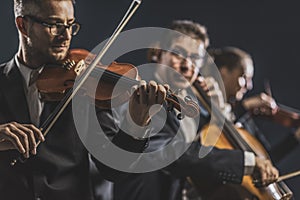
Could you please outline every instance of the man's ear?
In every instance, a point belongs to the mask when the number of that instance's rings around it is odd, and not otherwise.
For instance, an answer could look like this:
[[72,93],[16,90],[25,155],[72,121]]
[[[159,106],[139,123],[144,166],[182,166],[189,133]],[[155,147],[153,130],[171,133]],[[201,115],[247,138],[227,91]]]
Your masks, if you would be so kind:
[[16,25],[18,29],[23,35],[28,36],[27,31],[28,31],[28,27],[26,22],[24,18],[20,16],[18,16],[15,21]]

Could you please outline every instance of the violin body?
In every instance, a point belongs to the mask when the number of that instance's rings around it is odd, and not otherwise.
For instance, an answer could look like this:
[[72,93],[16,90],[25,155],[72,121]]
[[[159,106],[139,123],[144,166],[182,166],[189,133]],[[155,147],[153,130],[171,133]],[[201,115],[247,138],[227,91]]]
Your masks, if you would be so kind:
[[[220,199],[224,199],[224,195],[226,195],[226,199],[257,199],[264,200],[285,199],[289,199],[292,197],[292,193],[286,186],[283,182],[277,183],[273,183],[265,187],[256,188],[253,183],[253,178],[250,176],[244,176],[243,180],[241,185],[233,184],[223,184],[210,189],[208,188],[202,189],[197,180],[193,180],[194,184],[199,186],[199,189],[202,190],[200,194],[204,193],[205,197],[204,199],[214,200]],[[203,145],[213,145],[218,148],[223,149],[234,149],[233,145],[229,141],[223,133],[220,134],[220,129],[215,125],[211,126],[208,126],[203,129],[201,133],[201,140]],[[255,154],[260,157],[269,158],[269,157],[265,149],[257,139],[244,129],[240,128],[237,128],[239,134],[247,143],[253,149],[255,149]]]
[[273,121],[286,127],[292,127],[296,128],[300,126],[300,112],[297,110],[284,105],[278,104],[277,112],[269,116],[267,115],[261,115],[254,113],[254,115],[264,116],[269,119]]
[[[109,108],[113,99],[115,104],[119,105],[127,101],[130,96],[128,92],[132,85],[128,84],[118,84],[118,87],[114,87],[120,79],[108,76],[106,75],[107,71],[130,78],[134,80],[138,80],[138,72],[133,65],[126,63],[121,63],[113,62],[107,66],[98,64],[91,75],[87,79],[84,83],[82,88],[81,93],[92,98],[96,106],[102,108]],[[74,49],[70,50],[66,59],[60,65],[49,65],[45,66],[36,83],[42,98],[45,101],[60,101],[65,95],[66,91],[73,87],[76,79],[82,75],[90,63],[93,57],[88,51],[81,49]]]

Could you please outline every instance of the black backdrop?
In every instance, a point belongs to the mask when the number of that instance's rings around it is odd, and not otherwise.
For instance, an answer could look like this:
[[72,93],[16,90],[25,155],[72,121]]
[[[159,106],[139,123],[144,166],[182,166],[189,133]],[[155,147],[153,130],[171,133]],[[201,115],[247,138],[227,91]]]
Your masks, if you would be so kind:
[[[173,19],[191,19],[205,25],[208,29],[212,47],[231,46],[236,46],[245,50],[251,54],[255,63],[254,90],[250,93],[258,93],[264,91],[263,84],[265,78],[269,79],[271,84],[273,95],[278,102],[300,109],[300,95],[298,91],[298,87],[300,83],[299,73],[300,69],[299,51],[300,41],[298,37],[300,33],[300,14],[296,0],[283,2],[279,1],[255,0],[242,1],[234,0],[219,1],[215,0],[144,0],[144,1],[125,29],[153,26],[154,27],[167,27]],[[85,48],[90,50],[110,35],[131,2],[130,0],[77,0],[76,7],[76,14],[78,21],[83,25],[79,35],[73,39],[73,47]],[[16,51],[18,47],[17,32],[14,25],[13,12],[13,1],[3,0],[0,4],[0,24],[1,28],[0,47],[0,61],[3,62],[9,59]],[[300,169],[300,148],[298,147],[277,165],[282,174],[299,169]],[[272,143],[276,143],[280,138],[284,137],[285,131],[277,131],[282,129],[277,126],[271,126],[269,122],[260,122],[268,137]],[[296,199],[300,199],[300,178],[298,177],[286,181],[295,194]],[[137,60],[137,63],[142,62]]]

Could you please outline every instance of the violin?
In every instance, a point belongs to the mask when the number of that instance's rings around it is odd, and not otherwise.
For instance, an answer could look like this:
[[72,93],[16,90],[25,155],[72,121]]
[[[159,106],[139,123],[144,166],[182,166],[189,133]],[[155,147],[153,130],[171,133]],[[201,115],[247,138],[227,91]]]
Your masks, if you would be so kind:
[[[277,105],[276,112],[272,113],[272,115],[265,115],[260,112],[257,110],[253,112],[254,115],[266,117],[268,119],[273,120],[273,121],[286,127],[292,127],[296,128],[300,126],[300,111],[296,109],[277,103]],[[269,80],[265,79],[264,84],[266,94],[272,97],[272,93],[271,86]]]
[[261,114],[260,112],[256,112],[255,109],[252,113],[256,116],[261,116],[271,120],[286,127],[292,127],[296,128],[300,126],[300,111],[297,110],[293,108],[280,104],[277,103],[278,108],[277,106],[276,112],[270,115]]
[[[217,122],[224,121],[224,125],[222,126],[217,124],[213,126],[209,126],[201,131],[201,142],[205,145],[213,145],[221,149],[239,149],[243,151],[253,152],[257,156],[262,157],[266,159],[270,158],[267,152],[259,141],[244,129],[237,129],[232,122],[226,119],[218,109],[212,109],[213,104],[200,85],[200,84],[197,80],[193,85],[200,97],[200,100],[211,116],[215,118]],[[191,182],[202,195],[204,199],[214,200],[227,198],[228,199],[252,199],[254,198],[264,200],[291,199],[293,194],[287,186],[281,181],[272,183],[266,186],[259,187],[253,183],[257,183],[256,177],[248,176],[244,176],[241,185],[231,184],[224,184],[213,187],[209,187],[202,184],[196,179],[192,177],[190,177]],[[218,139],[212,141],[213,137]],[[221,134],[219,136],[220,130]]]
[[[121,63],[113,62],[107,66],[98,64],[82,86],[84,91],[80,94],[88,96],[95,101],[95,105],[100,108],[111,108],[112,102],[113,100],[115,106],[121,105],[130,99],[130,90],[133,85],[138,85],[140,78],[136,67],[128,63]],[[81,75],[91,62],[93,56],[86,50],[82,49],[71,49],[61,65],[55,66],[52,65],[43,67],[44,69],[37,79],[36,84],[43,101],[60,101],[65,96],[67,91],[73,87],[76,78]],[[181,115],[185,115],[193,118],[198,116],[200,111],[198,105],[194,101],[189,98],[182,99],[170,90],[168,90],[166,100],[168,108],[173,107],[180,111]],[[96,86],[95,94],[94,95],[91,89]],[[100,79],[98,74],[102,75]]]

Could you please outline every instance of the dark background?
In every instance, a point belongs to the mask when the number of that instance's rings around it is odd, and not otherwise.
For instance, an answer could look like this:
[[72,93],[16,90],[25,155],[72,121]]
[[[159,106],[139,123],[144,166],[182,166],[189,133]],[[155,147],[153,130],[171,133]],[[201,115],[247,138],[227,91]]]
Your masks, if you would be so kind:
[[[168,27],[171,21],[175,19],[190,19],[205,25],[208,29],[212,47],[235,46],[245,50],[252,55],[255,65],[254,88],[250,94],[255,94],[264,91],[264,78],[270,80],[273,96],[280,103],[300,109],[300,95],[298,87],[300,83],[299,73],[300,69],[299,51],[300,41],[300,16],[299,7],[296,0],[290,1],[279,1],[253,0],[244,1],[232,0],[179,0],[145,0],[124,30],[142,27]],[[83,25],[79,35],[73,39],[73,47],[78,47],[90,50],[105,39],[111,34],[130,4],[131,0],[77,0],[76,9],[77,20]],[[7,61],[16,52],[18,47],[17,32],[14,24],[12,0],[5,0],[0,2],[0,24],[1,28],[0,47],[0,62]],[[282,174],[300,169],[300,147],[294,150],[283,160],[276,164]],[[267,122],[259,122],[272,144],[276,144],[281,138],[286,136],[286,131],[280,127]],[[296,199],[300,199],[300,177],[285,181],[293,191]],[[145,62],[143,54],[133,64]]]

